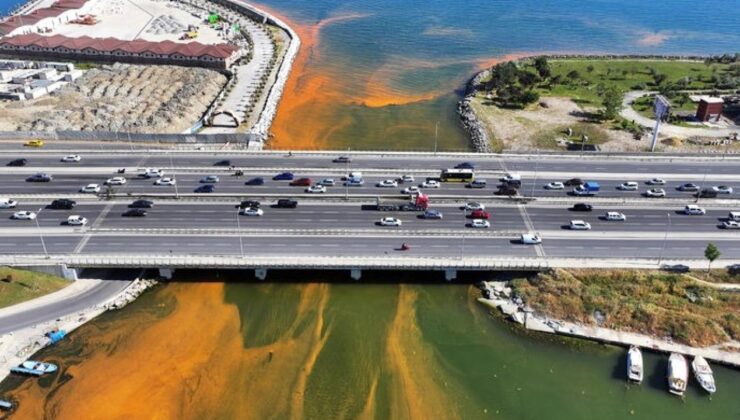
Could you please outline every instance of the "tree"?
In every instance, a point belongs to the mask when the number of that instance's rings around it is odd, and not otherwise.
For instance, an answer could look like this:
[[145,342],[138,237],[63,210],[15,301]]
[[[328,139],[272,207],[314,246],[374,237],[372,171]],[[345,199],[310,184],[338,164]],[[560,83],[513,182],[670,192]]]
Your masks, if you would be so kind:
[[656,86],[660,86],[667,78],[667,76],[665,74],[657,73],[653,75],[653,78]]
[[604,92],[603,97],[602,105],[604,106],[603,115],[604,118],[610,120],[616,118],[621,107],[622,99],[622,93],[615,87],[610,87]]
[[707,272],[709,273],[711,268],[711,263],[713,262],[720,257],[721,253],[718,248],[714,244],[710,242],[707,246],[704,253],[706,259],[709,261],[708,270]]
[[548,78],[551,74],[551,70],[548,62],[546,58],[541,56],[534,59],[534,66],[541,78],[544,79]]
[[567,77],[568,78],[572,80],[578,79],[580,76],[579,72],[576,70],[572,70],[566,75]]
[[592,73],[594,70],[594,66],[589,64],[586,69],[588,73]]

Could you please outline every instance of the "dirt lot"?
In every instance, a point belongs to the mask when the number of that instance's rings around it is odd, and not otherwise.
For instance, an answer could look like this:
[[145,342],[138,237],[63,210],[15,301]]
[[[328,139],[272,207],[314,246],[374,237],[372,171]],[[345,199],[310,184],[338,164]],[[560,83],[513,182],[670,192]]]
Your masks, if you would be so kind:
[[189,128],[199,119],[227,81],[225,76],[212,70],[171,66],[147,66],[116,64],[87,71],[84,76],[52,95],[23,103],[11,102],[0,103],[0,130],[89,130],[147,132],[153,133],[170,132],[181,132]]

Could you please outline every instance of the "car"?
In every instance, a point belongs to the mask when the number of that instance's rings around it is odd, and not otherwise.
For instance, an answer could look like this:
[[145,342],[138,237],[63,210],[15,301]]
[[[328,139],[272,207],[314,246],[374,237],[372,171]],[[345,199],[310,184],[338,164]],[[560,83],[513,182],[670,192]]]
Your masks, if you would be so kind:
[[499,185],[498,189],[494,192],[494,195],[501,196],[514,196],[518,195],[518,191],[515,187],[508,185]]
[[535,234],[528,233],[526,234],[522,234],[520,238],[520,242],[523,244],[534,244],[534,245],[542,243],[542,240],[540,236]]
[[72,163],[79,162],[81,161],[81,157],[80,155],[72,154],[73,155],[68,155],[61,158],[61,162]]
[[232,164],[230,160],[220,160],[216,162],[215,161],[214,166],[218,166],[227,167],[232,166]]
[[702,190],[698,192],[693,194],[694,197],[703,198],[716,198],[719,194],[718,192],[712,189],[702,189]]
[[647,185],[666,185],[666,181],[664,179],[655,177],[651,179],[646,182]]
[[548,190],[562,190],[566,187],[565,186],[563,182],[551,182],[547,184],[546,184],[544,188]]
[[487,181],[484,179],[476,179],[466,185],[468,188],[479,189],[485,188],[487,185]]
[[584,184],[584,182],[582,179],[578,178],[573,178],[568,180],[563,183],[565,187],[566,186],[571,187],[580,186]]
[[361,178],[349,178],[344,182],[344,186],[351,187],[356,187],[363,186],[365,181]]
[[426,180],[419,185],[420,188],[440,188],[440,184],[438,181],[434,180]]
[[161,169],[153,168],[146,168],[145,172],[140,176],[142,176],[147,179],[154,178],[159,178],[163,176],[165,172]]
[[678,189],[677,190],[684,192],[695,192],[699,191],[700,187],[698,185],[691,183],[685,183],[676,188]]
[[221,180],[220,179],[217,175],[209,175],[200,179],[200,183],[206,183],[210,184],[217,183]]
[[171,177],[165,177],[157,179],[154,183],[154,185],[161,186],[172,186],[176,185],[176,179]]
[[661,270],[666,271],[680,273],[687,273],[690,271],[690,267],[687,266],[682,264],[664,264],[661,266]]
[[485,205],[481,203],[475,202],[469,202],[464,206],[464,210],[467,211],[485,210]]
[[49,174],[45,173],[36,173],[36,174],[29,176],[31,177],[26,178],[26,182],[50,182],[53,180],[53,176]]
[[484,210],[478,209],[480,210],[475,210],[470,213],[467,217],[469,218],[478,219],[489,219],[491,216],[490,212],[488,212]]
[[261,203],[259,201],[253,200],[243,200],[237,207],[241,209],[250,208],[259,208],[261,207]]
[[660,188],[654,188],[646,191],[644,194],[645,197],[655,198],[666,197],[666,192],[664,189]]
[[295,200],[289,199],[279,199],[274,206],[276,208],[296,208],[298,204],[299,203]]
[[412,194],[416,194],[420,193],[420,191],[419,187],[415,186],[409,186],[401,191],[402,194],[407,194],[411,195]]
[[8,162],[6,166],[13,167],[19,167],[26,166],[28,162],[27,159],[23,158],[19,158],[21,159],[16,159],[9,162]]
[[394,180],[390,179],[386,179],[381,181],[376,184],[376,187],[383,188],[393,188],[398,187],[398,182]]
[[284,172],[274,176],[272,179],[275,180],[279,181],[280,180],[287,180],[289,181],[294,179],[294,177],[293,173],[288,172]]
[[105,185],[123,185],[127,183],[127,181],[125,177],[113,177],[105,181]]
[[478,219],[472,219],[467,225],[468,227],[475,228],[488,228],[490,227],[490,223],[488,220]]
[[96,184],[92,183],[94,184],[89,184],[80,188],[79,192],[83,193],[87,193],[96,194],[100,192],[101,188],[99,184]]
[[14,208],[17,206],[18,202],[9,198],[0,198],[0,209],[7,209]]
[[86,225],[88,221],[85,217],[78,215],[72,215],[67,218],[66,224],[68,225],[75,226],[84,226]]
[[131,208],[133,209],[129,209],[122,214],[123,217],[144,217],[147,215],[147,211],[145,209],[139,208]]
[[683,213],[687,215],[705,215],[707,211],[703,208],[696,205],[693,205],[689,204],[691,205],[686,205],[683,210]]
[[299,178],[289,183],[290,186],[309,186],[312,184],[312,180],[309,178]]
[[35,212],[29,211],[19,211],[14,213],[11,217],[12,219],[21,220],[35,220],[37,216]]
[[132,202],[128,207],[131,208],[152,208],[154,204],[153,202],[149,200],[140,199]]
[[202,185],[198,187],[193,191],[196,193],[211,193],[215,191],[215,185],[211,184],[205,184],[207,185]]
[[589,212],[593,210],[593,206],[591,204],[583,203],[575,203],[571,209],[572,211],[576,211]]
[[713,185],[712,190],[720,194],[732,194],[734,190],[733,191],[733,187],[728,186],[724,185],[719,185],[721,186],[714,186]]
[[244,208],[239,211],[240,216],[241,215],[248,216],[257,216],[257,217],[261,216],[265,213],[262,209],[258,208],[248,207],[249,208]]
[[572,195],[579,196],[594,196],[595,192],[589,189],[582,186],[577,186],[571,191]]
[[731,275],[736,275],[740,274],[740,264],[733,264],[728,266],[727,267],[728,273]]
[[611,221],[626,221],[626,216],[622,213],[621,212],[609,211],[603,216],[604,220]]
[[245,185],[253,186],[257,186],[264,185],[265,181],[264,182],[264,178],[260,177],[254,177],[256,178],[249,179],[249,180],[245,182]]
[[317,184],[308,187],[305,190],[306,193],[325,193],[326,191],[326,187],[322,185]]
[[340,156],[332,160],[333,163],[351,163],[352,161],[351,157],[347,156]]
[[458,169],[475,169],[475,167],[474,163],[470,162],[463,162],[458,164],[453,168]]
[[324,178],[326,179],[322,179],[319,183],[319,185],[326,186],[335,186],[336,184],[335,180],[331,178]]
[[379,221],[379,225],[384,226],[388,226],[399,227],[403,224],[401,220],[394,217],[384,217]]
[[68,199],[54,199],[47,207],[47,208],[52,209],[57,209],[68,210],[73,208],[77,205],[76,201]]
[[434,209],[428,209],[423,213],[422,218],[427,219],[443,219],[443,213],[438,210]]
[[639,187],[638,183],[636,182],[628,181],[630,182],[625,182],[621,184],[617,187],[619,190],[626,191],[637,191]]
[[726,229],[730,229],[734,230],[736,229],[740,229],[740,222],[739,222],[732,220],[728,220],[723,222],[720,226],[721,228]]
[[45,143],[43,142],[45,141],[38,139],[34,139],[36,140],[31,140],[24,143],[23,146],[28,147],[43,147]]
[[415,178],[411,175],[407,174],[400,176],[400,182],[403,183],[411,183],[415,182]]
[[569,226],[570,230],[590,230],[591,228],[591,224],[582,220],[571,220]]

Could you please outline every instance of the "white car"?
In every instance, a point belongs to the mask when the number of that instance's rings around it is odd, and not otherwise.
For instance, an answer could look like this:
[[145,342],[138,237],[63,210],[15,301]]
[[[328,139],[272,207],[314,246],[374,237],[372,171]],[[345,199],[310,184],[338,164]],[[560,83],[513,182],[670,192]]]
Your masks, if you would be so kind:
[[104,183],[107,185],[123,185],[127,183],[127,182],[126,178],[122,177],[114,177],[109,179]]
[[76,226],[84,226],[86,225],[88,221],[85,217],[77,215],[72,215],[68,217],[67,221],[67,225]]
[[161,169],[149,168],[148,167],[143,175],[146,178],[159,178],[163,176],[165,172]]
[[385,188],[394,188],[398,186],[398,182],[394,180],[388,179],[380,181],[376,185],[376,187]]
[[589,230],[591,229],[591,225],[589,223],[582,220],[571,220],[570,223],[569,228],[572,230]]
[[81,157],[82,156],[74,154],[76,155],[68,155],[62,158],[61,161],[64,162],[72,163],[75,162],[79,162],[81,161]]
[[637,191],[639,187],[637,182],[625,182],[616,187],[620,190],[625,191]]
[[666,183],[666,181],[664,179],[660,178],[653,178],[647,181],[648,186],[649,185],[665,185]]
[[465,212],[466,211],[485,210],[486,206],[481,203],[473,202],[467,202],[464,208]]
[[80,190],[81,193],[91,193],[95,194],[99,193],[101,189],[100,185],[96,184],[89,184],[87,185],[82,187]]
[[686,205],[683,211],[685,215],[705,215],[707,211],[703,208],[696,205]]
[[420,193],[420,191],[419,187],[415,186],[411,186],[402,190],[402,193],[405,194],[416,194]]
[[469,227],[474,228],[489,228],[490,226],[490,222],[486,220],[482,219],[474,219],[470,221],[469,226]]
[[664,189],[660,188],[654,188],[646,191],[645,194],[646,197],[666,197],[666,193]]
[[262,209],[249,207],[251,208],[245,208],[240,210],[239,214],[246,216],[262,216],[264,213]]
[[415,179],[412,175],[405,174],[407,175],[404,175],[400,178],[402,183],[412,183],[416,180]]
[[17,202],[18,201],[7,198],[0,198],[0,208],[7,209],[14,208],[17,206]]
[[326,191],[326,187],[322,185],[313,185],[307,188],[306,188],[305,192],[308,193],[325,193]]
[[605,214],[604,219],[604,220],[611,221],[626,221],[626,217],[623,213],[619,212],[610,211]]
[[488,182],[484,179],[476,179],[471,182],[468,185],[469,188],[477,189],[481,189],[486,187]]
[[428,180],[423,182],[418,186],[421,188],[438,188],[440,187],[440,183],[438,181],[432,180]]
[[527,233],[529,234],[522,234],[520,240],[521,244],[540,244],[542,241],[541,237],[535,234]]
[[322,180],[317,184],[324,186],[335,186],[336,184],[334,179],[330,178],[327,178]]
[[740,229],[740,222],[735,221],[731,220],[728,220],[723,222],[720,226],[724,229]]
[[578,186],[572,190],[573,195],[580,196],[591,196],[595,195],[595,192],[589,189],[582,186]]
[[711,189],[719,194],[732,194],[734,190],[733,191],[733,187],[728,186],[724,185],[719,185],[721,186],[713,186]]
[[390,226],[399,227],[402,225],[402,221],[399,219],[392,217],[385,217],[380,220],[379,224],[382,226]]
[[172,186],[176,185],[176,179],[171,177],[165,177],[157,179],[154,183],[154,185],[163,186]]
[[565,188],[564,183],[560,182],[551,182],[546,185],[545,186],[544,188],[548,190],[562,190]]
[[13,219],[22,220],[35,220],[37,216],[36,213],[29,211],[17,211],[19,212],[15,212],[12,216]]
[[214,175],[211,175],[204,177],[199,181],[202,183],[218,183],[220,180],[218,176]]

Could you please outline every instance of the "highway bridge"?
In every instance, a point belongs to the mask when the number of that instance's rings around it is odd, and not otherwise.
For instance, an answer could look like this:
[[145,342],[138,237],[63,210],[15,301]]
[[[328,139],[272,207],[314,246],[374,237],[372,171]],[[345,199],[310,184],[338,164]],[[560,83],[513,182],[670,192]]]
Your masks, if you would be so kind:
[[[25,166],[0,166],[0,197],[18,200],[17,208],[0,210],[0,265],[65,264],[74,267],[153,267],[157,268],[216,267],[255,269],[260,278],[273,268],[349,269],[357,279],[363,269],[445,270],[447,278],[454,278],[456,270],[538,269],[555,266],[609,266],[654,267],[667,263],[703,264],[703,251],[709,241],[719,246],[724,264],[740,261],[740,231],[719,228],[730,211],[740,211],[740,157],[702,157],[570,155],[530,155],[327,152],[249,152],[232,149],[168,149],[89,144],[51,143],[42,148],[28,148],[17,142],[0,142],[1,164],[25,158]],[[420,212],[382,212],[371,209],[376,200],[408,201],[409,197],[401,192],[409,183],[393,188],[378,188],[375,183],[407,174],[416,177],[414,185],[462,162],[473,162],[477,178],[488,180],[487,188],[471,189],[464,183],[441,183],[440,188],[423,189],[443,218],[438,220],[423,219]],[[545,190],[546,183],[576,178],[600,182],[601,188],[595,197],[573,197],[565,190]],[[295,178],[334,179],[337,184],[321,194],[307,193],[304,186],[290,186],[288,181],[271,180],[274,174],[291,171]],[[471,201],[482,203],[491,214],[489,229],[473,229],[463,205]],[[508,172],[522,175],[518,197],[494,196],[498,179]],[[683,183],[696,183],[702,188],[724,185],[735,191],[708,199],[675,189]],[[128,183],[94,194],[79,193],[80,188],[91,183],[102,184],[113,176],[125,176]],[[647,180],[656,177],[665,179],[666,198],[643,198]],[[165,177],[175,177],[176,186],[158,186],[141,175],[146,168],[163,169]],[[155,202],[144,217],[122,217],[133,200],[143,198]],[[260,201],[264,214],[259,217],[239,216],[238,204],[247,198]],[[363,186],[344,187],[340,179],[350,172],[363,172]],[[68,198],[78,202],[72,211],[46,208],[53,199]],[[220,176],[212,193],[195,193],[206,175]],[[524,245],[518,239],[522,233],[536,233],[543,239],[540,245]],[[26,183],[26,178],[41,171],[53,175],[52,182]],[[697,204],[706,209],[705,215],[685,215],[682,210],[686,204]],[[87,226],[77,227],[64,224],[70,214],[87,217]],[[297,209],[271,207],[281,197],[298,200]],[[36,212],[36,220],[15,220],[10,217],[19,209]],[[591,231],[575,231],[566,227],[575,219],[591,223]],[[602,219],[606,211],[622,212],[628,219],[620,223]],[[379,226],[378,220],[389,216],[402,220],[401,227]],[[639,182],[638,191],[622,191],[616,187],[626,181]],[[594,205],[592,212],[575,212],[571,206],[582,202]],[[80,162],[62,162],[61,158],[70,153],[80,154]],[[255,176],[264,178],[264,185],[244,185]],[[351,162],[333,162],[340,154],[351,157]],[[403,242],[412,248],[401,252]]]

